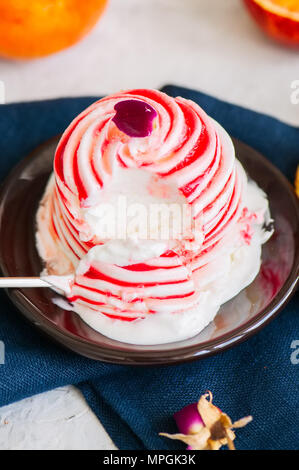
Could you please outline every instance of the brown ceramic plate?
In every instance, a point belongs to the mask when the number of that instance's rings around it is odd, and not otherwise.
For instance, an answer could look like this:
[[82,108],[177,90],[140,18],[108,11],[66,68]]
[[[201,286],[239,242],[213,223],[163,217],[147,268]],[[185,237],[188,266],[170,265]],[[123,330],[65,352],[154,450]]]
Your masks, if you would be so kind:
[[[270,321],[284,306],[295,289],[298,278],[299,250],[299,212],[297,200],[290,185],[283,175],[267,160],[253,149],[238,141],[234,141],[238,157],[251,177],[265,190],[269,197],[272,214],[275,220],[275,232],[270,240],[263,248],[263,258],[260,273],[252,284],[223,306],[213,322],[203,331],[191,339],[165,345],[147,346],[129,345],[109,339],[93,330],[82,321],[77,314],[61,309],[51,301],[56,294],[48,288],[14,289],[8,290],[8,294],[23,315],[38,327],[64,346],[78,353],[93,359],[114,363],[140,365],[169,364],[201,358],[224,350],[242,341],[258,331]],[[35,214],[47,180],[52,169],[53,157],[57,139],[53,139],[42,146],[16,166],[2,187],[0,198],[0,265],[4,276],[27,276],[38,275],[43,268],[35,247]]]

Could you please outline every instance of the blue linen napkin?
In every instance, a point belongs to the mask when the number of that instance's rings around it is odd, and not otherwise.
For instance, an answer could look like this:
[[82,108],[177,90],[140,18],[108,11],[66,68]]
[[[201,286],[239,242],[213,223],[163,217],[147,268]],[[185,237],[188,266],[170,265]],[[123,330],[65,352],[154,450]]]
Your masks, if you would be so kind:
[[[197,401],[200,395],[210,388],[214,394],[214,401],[235,420],[249,414],[254,415],[254,421],[239,431],[236,443],[239,449],[299,449],[298,425],[299,365],[291,363],[291,345],[294,340],[299,340],[298,294],[272,323],[246,342],[216,356],[189,364],[168,367],[138,368],[105,364],[83,358],[53,343],[23,319],[11,303],[5,293],[0,291],[0,339],[6,343],[5,365],[0,365],[0,406],[66,384],[77,385],[119,449],[171,449],[184,448],[182,444],[158,436],[158,432],[176,432],[172,414],[191,402]],[[48,101],[0,105],[0,178],[2,179],[18,160],[43,141],[63,131],[70,121],[96,98],[68,98]],[[173,96],[181,95],[197,102],[232,134],[259,150],[275,163],[289,178],[293,177],[299,154],[299,129],[286,125],[273,118],[232,105],[195,91],[168,85],[162,90]]]

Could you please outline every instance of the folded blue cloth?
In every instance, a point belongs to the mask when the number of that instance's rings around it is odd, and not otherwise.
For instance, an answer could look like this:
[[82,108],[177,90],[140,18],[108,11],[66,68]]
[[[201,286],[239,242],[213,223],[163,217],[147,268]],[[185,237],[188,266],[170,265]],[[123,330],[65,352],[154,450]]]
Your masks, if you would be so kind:
[[[0,291],[0,340],[4,341],[6,349],[5,364],[0,366],[0,405],[4,405],[31,395],[68,384],[77,385],[119,449],[177,449],[185,446],[158,436],[158,432],[176,432],[172,414],[197,399],[208,389],[213,391],[214,401],[235,420],[249,414],[253,415],[254,421],[239,431],[236,443],[239,449],[299,449],[298,422],[299,366],[291,363],[291,342],[299,339],[298,296],[294,298],[279,316],[259,333],[244,343],[216,356],[189,364],[168,367],[138,368],[105,364],[86,359],[63,349],[46,338],[17,312],[5,293]],[[0,178],[2,179],[18,160],[43,141],[63,131],[69,122],[83,109],[92,102],[95,98],[72,98],[38,102],[0,105]],[[168,85],[162,90],[173,96],[181,95],[197,102],[227,129],[230,134],[241,139],[268,156],[289,178],[293,177],[299,154],[299,129],[289,126],[269,117],[223,102],[201,93]]]

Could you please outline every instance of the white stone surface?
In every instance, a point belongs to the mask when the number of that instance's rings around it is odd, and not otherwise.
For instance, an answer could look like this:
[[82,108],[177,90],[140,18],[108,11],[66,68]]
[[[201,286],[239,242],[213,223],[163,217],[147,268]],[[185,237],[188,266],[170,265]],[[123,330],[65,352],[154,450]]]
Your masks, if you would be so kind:
[[[299,67],[298,52],[281,47],[267,39],[261,34],[248,16],[240,0],[111,0],[105,15],[90,35],[79,44],[68,50],[47,58],[26,62],[0,61],[0,78],[5,84],[7,102],[52,98],[60,96],[99,95],[133,87],[159,87],[170,82],[196,88],[218,97],[274,116],[299,126],[299,106],[291,103],[292,82],[299,79]],[[79,393],[72,387],[64,387],[0,409],[0,448],[11,449],[57,449],[113,449],[113,444]]]
[[7,406],[0,408],[0,450],[63,450],[67,449],[82,450],[108,450],[116,448],[113,443],[96,417],[92,412],[81,394],[75,387],[70,386],[59,388],[55,390],[29,398]]

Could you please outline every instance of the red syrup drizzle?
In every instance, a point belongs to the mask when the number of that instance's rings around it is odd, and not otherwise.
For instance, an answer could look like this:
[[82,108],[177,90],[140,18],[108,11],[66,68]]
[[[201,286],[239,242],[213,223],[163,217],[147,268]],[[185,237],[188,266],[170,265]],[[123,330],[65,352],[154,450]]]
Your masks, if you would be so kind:
[[277,294],[281,287],[283,282],[282,281],[280,273],[279,268],[275,263],[269,260],[262,264],[260,272],[261,280],[261,284],[264,291],[269,293],[270,300]]
[[150,105],[143,101],[134,99],[119,101],[114,107],[116,113],[112,120],[118,128],[118,129],[126,134],[130,137],[134,137],[141,138],[149,136],[152,132],[153,128],[153,121],[157,114],[156,110]]

